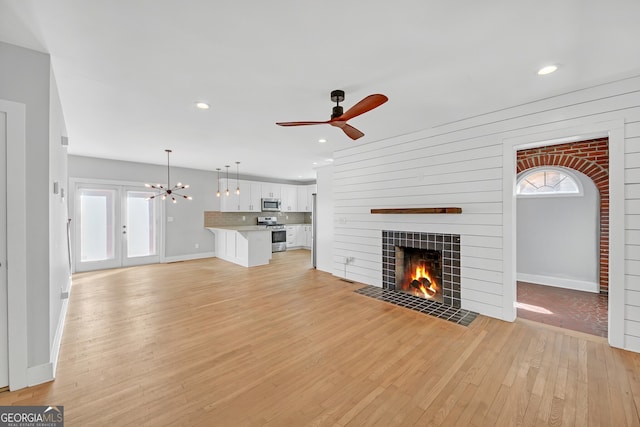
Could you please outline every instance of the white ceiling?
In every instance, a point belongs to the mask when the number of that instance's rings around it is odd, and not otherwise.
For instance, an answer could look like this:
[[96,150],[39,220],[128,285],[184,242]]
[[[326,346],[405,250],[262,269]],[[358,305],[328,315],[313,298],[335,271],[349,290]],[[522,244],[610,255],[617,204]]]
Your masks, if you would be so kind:
[[[437,1],[413,0],[323,1],[277,0],[267,1],[159,0],[0,0],[0,41],[50,53],[68,130],[71,154],[165,164],[164,148],[173,148],[172,165],[210,170],[240,161],[240,173],[282,179],[314,179],[313,162],[323,164],[335,150],[428,128],[433,126],[627,76],[640,74],[640,2],[636,0]],[[338,129],[327,125],[290,128],[275,126],[276,121],[328,120],[333,106],[328,95],[333,88],[346,90],[345,110],[370,93],[384,93],[390,102],[349,122],[366,134],[355,143]],[[560,64],[558,72],[540,78],[535,71],[549,63]],[[193,104],[200,99],[211,104],[211,110],[197,110]],[[325,145],[316,141],[324,136]]]

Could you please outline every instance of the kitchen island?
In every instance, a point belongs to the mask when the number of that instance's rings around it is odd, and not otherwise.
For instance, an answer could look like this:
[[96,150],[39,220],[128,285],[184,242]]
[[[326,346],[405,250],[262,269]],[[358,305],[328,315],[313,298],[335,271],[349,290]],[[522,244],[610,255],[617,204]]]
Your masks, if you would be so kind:
[[250,267],[268,264],[272,255],[271,245],[272,241],[271,236],[271,231],[263,226],[222,226],[218,227],[205,227],[215,235],[216,257],[246,267]]

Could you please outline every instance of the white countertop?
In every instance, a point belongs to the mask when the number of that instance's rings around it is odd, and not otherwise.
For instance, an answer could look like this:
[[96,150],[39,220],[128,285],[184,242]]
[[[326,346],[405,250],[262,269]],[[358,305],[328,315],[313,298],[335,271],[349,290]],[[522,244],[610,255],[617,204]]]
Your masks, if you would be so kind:
[[247,231],[251,232],[252,231],[271,231],[266,228],[266,226],[260,226],[255,225],[251,226],[226,226],[206,227],[206,228],[211,230],[215,230],[217,229],[222,230],[226,230],[243,231],[243,232]]

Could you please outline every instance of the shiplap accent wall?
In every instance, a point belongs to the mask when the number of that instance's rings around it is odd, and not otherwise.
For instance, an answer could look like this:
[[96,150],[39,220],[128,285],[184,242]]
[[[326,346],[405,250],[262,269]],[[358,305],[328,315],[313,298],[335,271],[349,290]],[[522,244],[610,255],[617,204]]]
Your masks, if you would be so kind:
[[[617,120],[624,124],[624,164],[611,164],[611,168],[624,168],[624,214],[625,220],[624,283],[611,284],[624,289],[624,298],[614,310],[624,311],[624,347],[640,352],[640,76],[581,90],[478,116],[414,133],[347,148],[334,154],[333,178],[334,222],[333,275],[344,276],[346,258],[355,258],[346,265],[346,278],[381,287],[381,230],[461,234],[462,308],[505,320],[513,320],[513,308],[507,310],[505,300],[513,300],[513,290],[505,288],[505,273],[515,269],[505,267],[504,238],[505,210],[503,186],[503,161],[505,141],[511,138],[601,122]],[[370,208],[441,207],[462,207],[461,215],[370,215]]]

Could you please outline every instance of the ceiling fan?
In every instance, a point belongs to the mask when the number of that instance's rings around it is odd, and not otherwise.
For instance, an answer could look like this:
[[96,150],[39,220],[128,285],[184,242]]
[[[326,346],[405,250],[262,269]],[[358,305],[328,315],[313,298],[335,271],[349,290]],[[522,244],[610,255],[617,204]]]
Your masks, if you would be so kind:
[[288,122],[278,122],[277,125],[284,126],[298,126],[324,124],[328,124],[342,129],[347,136],[355,140],[365,135],[362,132],[348,124],[347,121],[362,114],[380,106],[388,100],[387,96],[380,94],[375,94],[367,96],[345,112],[343,112],[343,107],[338,104],[344,100],[345,95],[343,90],[335,90],[331,92],[331,101],[336,103],[331,116],[331,119],[326,121],[310,121]]

